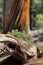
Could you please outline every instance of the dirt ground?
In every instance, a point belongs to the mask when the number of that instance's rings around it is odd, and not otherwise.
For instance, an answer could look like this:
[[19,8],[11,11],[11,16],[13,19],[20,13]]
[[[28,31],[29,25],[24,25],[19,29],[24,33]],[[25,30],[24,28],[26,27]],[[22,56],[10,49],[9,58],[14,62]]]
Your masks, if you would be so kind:
[[31,59],[28,61],[29,62],[23,65],[43,65],[43,57],[39,58],[37,60],[35,59]]

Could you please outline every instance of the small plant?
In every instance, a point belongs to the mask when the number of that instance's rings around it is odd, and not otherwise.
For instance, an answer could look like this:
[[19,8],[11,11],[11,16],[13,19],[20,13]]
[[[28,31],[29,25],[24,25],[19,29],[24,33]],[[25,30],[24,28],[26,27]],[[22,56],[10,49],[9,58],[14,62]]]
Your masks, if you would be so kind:
[[39,24],[43,24],[43,14],[37,14],[35,18],[36,23]]
[[21,32],[16,29],[17,30],[13,30],[10,32],[7,33],[10,34],[18,38],[23,40],[28,43],[33,43],[32,39],[31,41],[30,39],[30,35],[26,34],[26,32],[25,31]]

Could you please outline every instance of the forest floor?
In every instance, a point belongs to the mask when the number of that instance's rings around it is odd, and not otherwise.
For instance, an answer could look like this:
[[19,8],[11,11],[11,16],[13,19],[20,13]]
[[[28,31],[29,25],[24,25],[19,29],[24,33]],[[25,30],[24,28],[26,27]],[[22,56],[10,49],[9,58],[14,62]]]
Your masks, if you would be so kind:
[[28,61],[29,62],[24,65],[43,65],[43,57],[39,58],[37,60],[33,59],[31,59]]

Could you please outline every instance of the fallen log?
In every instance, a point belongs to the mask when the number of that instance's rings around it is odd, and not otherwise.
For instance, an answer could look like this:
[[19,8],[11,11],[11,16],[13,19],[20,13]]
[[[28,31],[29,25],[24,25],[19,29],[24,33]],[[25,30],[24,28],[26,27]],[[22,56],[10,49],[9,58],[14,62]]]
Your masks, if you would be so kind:
[[[0,43],[4,43],[4,49],[2,48],[3,52],[5,52],[5,49],[8,53],[14,57],[14,59],[23,63],[26,63],[28,61],[28,59],[30,59],[31,57],[34,57],[36,59],[38,55],[40,55],[42,52],[36,46],[33,45],[33,46],[21,40],[21,39],[19,39],[11,35],[8,34],[0,34]],[[1,48],[1,45],[0,48]],[[2,47],[3,47],[3,46]]]

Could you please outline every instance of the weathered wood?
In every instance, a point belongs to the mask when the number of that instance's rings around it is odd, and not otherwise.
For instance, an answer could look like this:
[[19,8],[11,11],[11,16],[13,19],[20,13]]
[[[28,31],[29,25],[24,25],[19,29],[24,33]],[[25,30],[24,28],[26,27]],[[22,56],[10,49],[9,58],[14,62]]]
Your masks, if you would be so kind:
[[[8,53],[14,57],[14,59],[18,61],[18,60],[23,63],[25,63],[31,58],[29,57],[34,57],[36,59],[38,55],[42,53],[43,52],[39,50],[36,46],[31,46],[33,45],[28,44],[20,39],[17,38],[11,35],[7,34],[0,34],[0,41],[2,44],[3,42],[5,46],[5,49],[3,49],[2,47],[4,53],[4,50],[6,49]],[[1,48],[1,45],[0,47]]]
[[2,62],[6,59],[12,55],[7,55],[5,56],[0,58],[0,62]]

